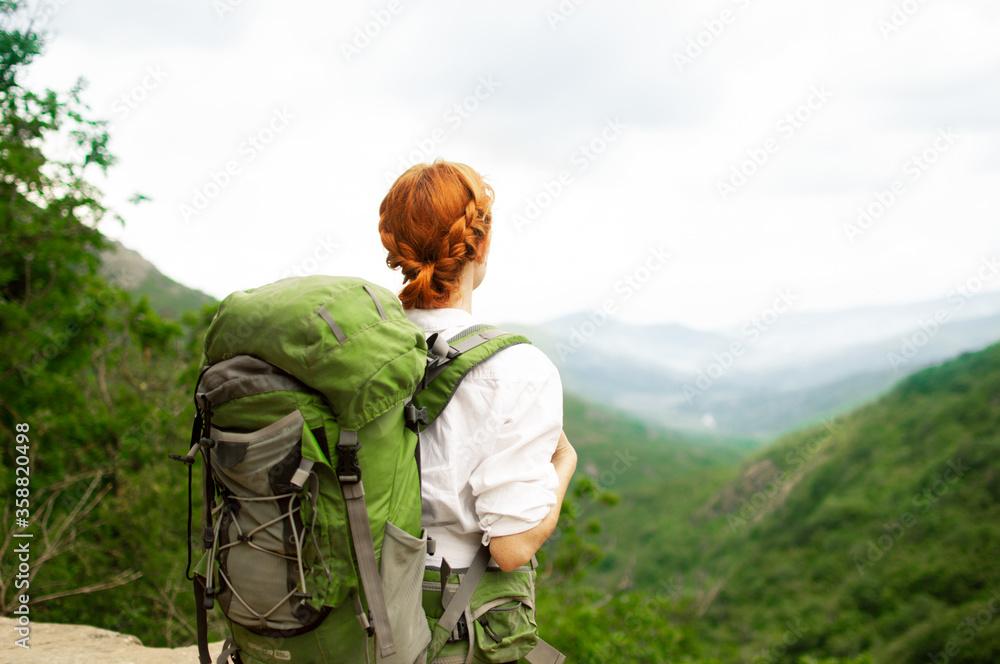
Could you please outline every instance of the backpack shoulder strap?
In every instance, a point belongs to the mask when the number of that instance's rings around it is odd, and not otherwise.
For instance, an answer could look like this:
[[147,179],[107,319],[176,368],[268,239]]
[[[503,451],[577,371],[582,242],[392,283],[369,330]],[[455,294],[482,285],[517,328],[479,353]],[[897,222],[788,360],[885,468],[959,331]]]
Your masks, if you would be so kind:
[[531,344],[527,337],[506,332],[489,325],[475,325],[446,340],[438,335],[432,335],[428,340],[428,360],[424,378],[417,387],[406,409],[407,423],[421,430],[435,420],[449,403],[456,389],[471,370],[497,353],[518,344]]
[[[443,613],[436,624],[435,629],[440,629],[442,633],[450,635],[455,628],[459,619],[468,607],[474,593],[484,575],[491,557],[489,546],[481,545],[456,592],[450,597]],[[442,592],[442,602],[448,595]],[[441,583],[444,584],[444,577]]]

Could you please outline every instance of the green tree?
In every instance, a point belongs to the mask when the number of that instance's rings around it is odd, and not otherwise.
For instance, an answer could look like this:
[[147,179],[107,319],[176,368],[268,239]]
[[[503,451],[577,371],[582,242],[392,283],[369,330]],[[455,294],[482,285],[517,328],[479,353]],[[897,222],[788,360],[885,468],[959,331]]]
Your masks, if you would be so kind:
[[[167,524],[184,524],[185,486],[168,474],[163,458],[168,447],[178,448],[187,400],[177,378],[191,379],[198,339],[178,323],[161,320],[146,299],[136,301],[99,274],[99,252],[108,245],[96,225],[108,213],[92,180],[113,164],[106,124],[86,117],[88,110],[81,100],[82,82],[63,95],[48,89],[39,94],[21,85],[21,75],[44,46],[21,2],[0,0],[0,247],[0,433],[6,443],[0,456],[0,482],[6,495],[15,496],[15,486],[25,490],[27,503],[7,502],[0,533],[0,615],[13,611],[17,595],[28,594],[33,606],[44,605],[44,618],[152,631],[158,639],[167,624],[166,641],[186,632],[186,617],[177,610],[176,561],[184,558],[180,527],[166,535]],[[18,514],[32,534],[30,590],[15,588],[11,564]],[[16,432],[27,433],[27,446],[14,447]],[[117,591],[80,598],[80,594],[113,588]]]
[[[106,243],[94,226],[106,214],[96,190],[83,177],[89,165],[104,170],[114,161],[107,150],[108,136],[104,124],[82,118],[81,82],[64,97],[50,90],[37,94],[20,86],[19,74],[42,51],[42,37],[33,31],[18,2],[2,1],[0,5],[0,190],[0,359],[0,407],[4,413],[3,432],[10,436],[9,421],[22,421],[45,403],[60,404],[69,385],[36,380],[42,374],[71,376],[91,360],[91,348],[100,341],[109,308],[124,301],[121,294],[98,276],[98,252]],[[55,158],[47,158],[45,151],[57,138],[68,138],[70,149]]]

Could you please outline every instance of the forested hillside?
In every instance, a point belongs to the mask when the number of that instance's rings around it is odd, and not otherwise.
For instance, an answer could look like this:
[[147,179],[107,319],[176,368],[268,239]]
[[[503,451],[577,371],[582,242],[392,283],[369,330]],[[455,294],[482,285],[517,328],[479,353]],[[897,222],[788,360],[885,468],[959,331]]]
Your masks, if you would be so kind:
[[156,312],[162,316],[174,318],[180,318],[185,312],[196,311],[202,306],[216,303],[214,298],[200,291],[194,290],[176,282],[163,274],[153,265],[137,252],[127,248],[118,242],[111,242],[109,247],[101,252],[101,273],[113,284],[129,292],[137,298],[148,297]]
[[732,532],[705,561],[722,586],[705,617],[723,637],[761,647],[777,638],[792,621],[802,630],[790,652],[823,652],[838,656],[870,651],[878,662],[913,663],[931,661],[969,664],[1000,661],[1000,621],[992,620],[1000,610],[1000,477],[1000,344],[912,376],[882,399],[830,425],[789,436],[760,455],[749,468],[767,468],[754,485],[719,493],[701,519],[727,522]]
[[[851,414],[787,436],[736,467],[723,465],[678,475],[661,466],[662,480],[658,485],[639,478],[660,464],[641,464],[642,472],[618,478],[619,505],[591,513],[602,526],[603,560],[590,577],[613,589],[616,583],[650,593],[670,587],[676,600],[663,615],[694,618],[701,642],[713,644],[723,661],[796,661],[805,654],[848,658],[868,652],[878,663],[940,662],[989,663],[1000,661],[1000,621],[994,621],[1000,606],[1000,478],[1000,344],[985,350],[915,374],[879,400]],[[611,439],[598,447],[623,448],[619,440]]]

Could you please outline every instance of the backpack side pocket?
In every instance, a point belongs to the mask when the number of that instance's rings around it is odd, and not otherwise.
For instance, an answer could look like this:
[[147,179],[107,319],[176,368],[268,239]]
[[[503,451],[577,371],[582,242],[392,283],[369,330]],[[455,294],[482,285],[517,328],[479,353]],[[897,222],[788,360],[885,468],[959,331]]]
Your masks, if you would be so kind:
[[413,664],[427,648],[431,638],[427,620],[422,605],[422,585],[426,552],[426,532],[419,538],[413,536],[387,521],[381,556],[381,580],[397,654],[384,658],[377,656],[375,661],[387,664]]

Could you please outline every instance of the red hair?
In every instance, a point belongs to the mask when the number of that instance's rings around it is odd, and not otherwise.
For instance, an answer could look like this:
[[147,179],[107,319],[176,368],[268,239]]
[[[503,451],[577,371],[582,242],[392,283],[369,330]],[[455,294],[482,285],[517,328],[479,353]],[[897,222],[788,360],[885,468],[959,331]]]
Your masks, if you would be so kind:
[[482,260],[490,225],[493,192],[478,173],[467,165],[438,159],[432,164],[418,164],[405,171],[394,183],[380,205],[379,230],[382,242],[388,253],[386,263],[392,269],[401,268],[405,285],[399,295],[404,308],[445,308],[460,286],[462,273],[468,262]]

